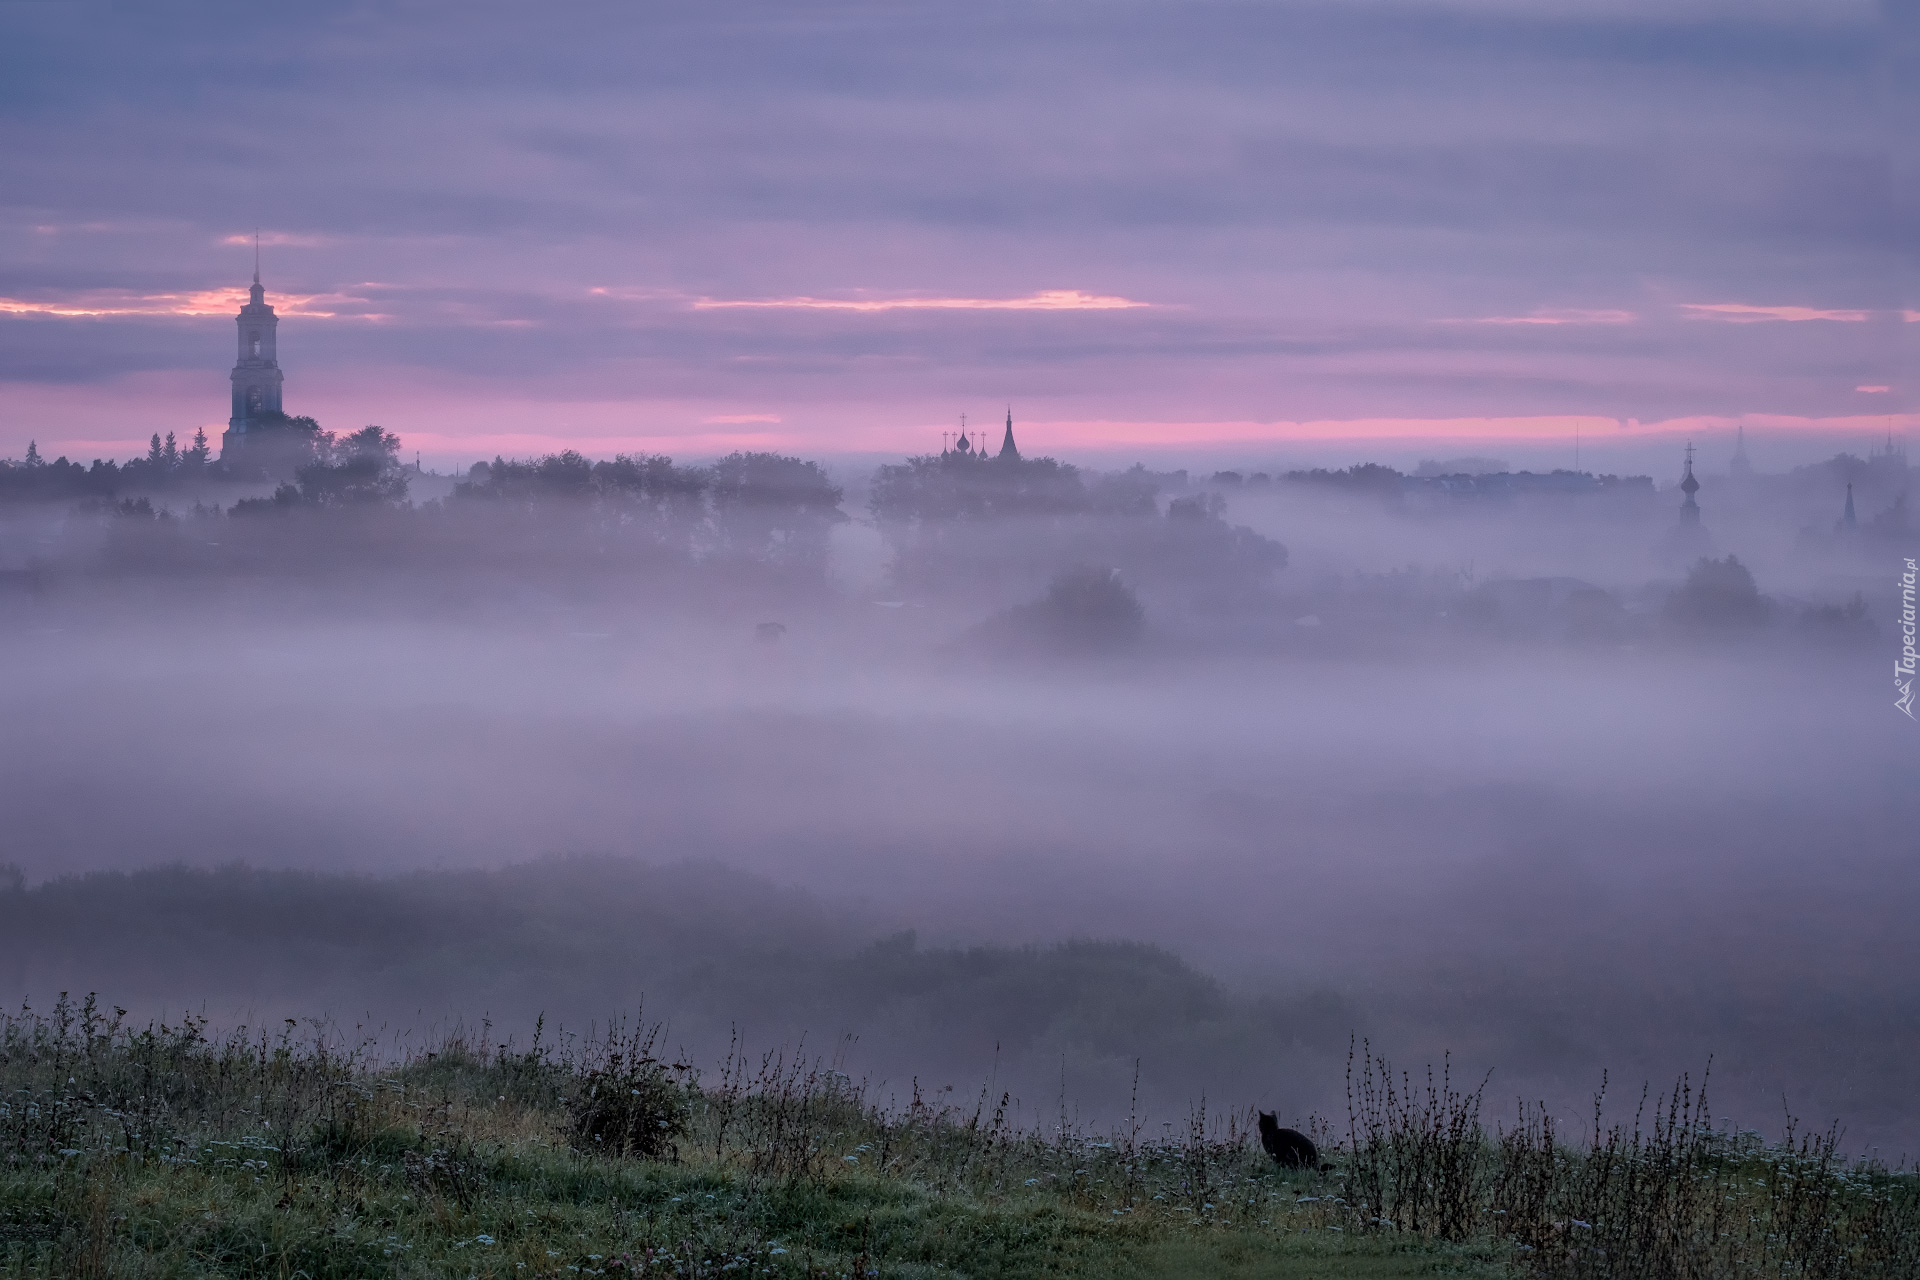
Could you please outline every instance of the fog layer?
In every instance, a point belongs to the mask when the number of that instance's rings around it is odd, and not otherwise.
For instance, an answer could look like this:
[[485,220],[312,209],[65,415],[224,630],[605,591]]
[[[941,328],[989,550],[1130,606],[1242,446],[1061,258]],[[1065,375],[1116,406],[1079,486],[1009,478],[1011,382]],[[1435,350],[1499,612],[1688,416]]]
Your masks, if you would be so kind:
[[[1770,1127],[1783,1112],[1846,1123],[1856,1140],[1913,1150],[1920,1120],[1906,1082],[1920,1036],[1913,727],[1887,707],[1877,650],[1747,642],[1590,646],[1463,640],[1406,626],[1330,647],[1312,626],[1287,645],[1146,643],[1128,652],[1065,658],[976,650],[958,607],[840,596],[774,606],[750,593],[695,605],[540,583],[395,595],[338,581],[82,585],[11,600],[5,633],[4,852],[33,883],[108,868],[230,864],[356,873],[373,879],[64,880],[4,899],[5,996],[88,989],[148,1010],[201,1006],[221,1018],[321,1014],[418,1026],[485,1014],[522,1032],[541,1011],[576,1023],[646,1003],[696,1055],[720,1053],[735,1022],[753,1044],[861,1037],[850,1061],[898,1083],[913,1075],[975,1089],[989,1075],[1050,1106],[1062,1084],[1087,1113],[1123,1111],[1137,1057],[1145,1098],[1162,1115],[1194,1100],[1337,1111],[1349,1033],[1410,1064],[1449,1051],[1470,1070],[1497,1069],[1492,1098],[1522,1093],[1575,1109],[1607,1070],[1632,1086],[1714,1064],[1716,1111]],[[1070,938],[1148,943],[1171,952],[1046,950]],[[754,639],[771,606],[787,630],[776,644]],[[947,955],[983,943],[1043,950]]]

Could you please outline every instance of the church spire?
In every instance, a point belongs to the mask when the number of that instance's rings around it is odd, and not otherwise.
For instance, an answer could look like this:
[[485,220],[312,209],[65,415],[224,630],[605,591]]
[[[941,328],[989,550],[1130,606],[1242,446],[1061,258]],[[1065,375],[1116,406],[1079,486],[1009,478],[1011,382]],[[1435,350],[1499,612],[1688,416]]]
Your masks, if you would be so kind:
[[1684,474],[1680,487],[1685,496],[1681,512],[1681,524],[1686,525],[1697,525],[1700,520],[1700,510],[1694,496],[1701,486],[1693,473],[1693,459],[1694,447],[1689,443],[1686,447]]
[[1018,462],[1020,456],[1014,438],[1010,405],[1007,410],[1004,439],[997,457]]

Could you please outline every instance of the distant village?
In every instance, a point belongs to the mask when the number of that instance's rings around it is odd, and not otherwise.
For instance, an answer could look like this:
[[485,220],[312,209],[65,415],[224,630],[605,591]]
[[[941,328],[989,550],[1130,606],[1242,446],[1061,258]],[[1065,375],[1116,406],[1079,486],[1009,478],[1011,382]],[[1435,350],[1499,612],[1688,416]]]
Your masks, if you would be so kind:
[[[1287,518],[1340,519],[1340,512],[1444,524],[1451,518],[1511,519],[1517,527],[1575,530],[1656,578],[1717,565],[1734,614],[1764,613],[1749,566],[1736,558],[1756,527],[1822,564],[1907,544],[1911,469],[1900,441],[1774,475],[1754,469],[1741,433],[1723,470],[1707,473],[1692,443],[1678,451],[1673,482],[1576,470],[1514,471],[1495,458],[1430,459],[1409,474],[1378,464],[1278,472],[1095,471],[1022,450],[1010,408],[992,440],[966,428],[941,437],[940,449],[878,467],[857,497],[887,550],[886,590],[970,599],[981,608],[1068,566],[1100,566],[1113,577],[1102,590],[1215,617],[1263,615],[1313,627],[1340,615],[1338,603],[1303,606],[1274,585],[1289,562]],[[22,459],[0,460],[0,568],[15,584],[96,570],[257,568],[360,556],[392,562],[532,564],[542,553],[568,564],[731,571],[794,589],[828,581],[835,529],[850,522],[843,485],[820,463],[772,453],[739,452],[699,467],[654,454],[592,460],[570,450],[535,459],[494,459],[447,478],[402,459],[399,439],[376,425],[342,434],[284,410],[276,315],[257,273],[238,316],[229,423],[216,454],[203,430],[188,443],[155,433],[145,456],[122,461],[45,459],[33,443]],[[1629,635],[1626,577],[1604,589],[1568,572],[1532,577],[1526,589],[1475,584],[1470,564],[1459,568],[1479,605],[1446,608],[1452,585],[1422,606],[1438,616],[1553,614],[1551,630]],[[387,520],[381,539],[315,537],[308,525]],[[245,538],[191,532],[214,518],[259,521]],[[1861,623],[1865,606],[1810,597],[1804,607]],[[1311,585],[1324,598],[1330,580],[1322,572]],[[1339,589],[1352,604],[1355,578]]]

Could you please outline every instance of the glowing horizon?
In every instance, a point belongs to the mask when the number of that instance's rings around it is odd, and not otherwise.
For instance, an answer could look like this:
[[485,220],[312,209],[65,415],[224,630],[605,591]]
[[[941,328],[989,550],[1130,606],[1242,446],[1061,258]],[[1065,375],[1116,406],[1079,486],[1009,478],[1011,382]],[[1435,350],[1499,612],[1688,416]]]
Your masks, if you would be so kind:
[[[1376,21],[1333,5],[1283,40],[1293,2],[1196,16],[1162,6],[1008,22],[858,4],[844,19],[871,55],[852,63],[824,25],[693,16],[662,29],[641,11],[545,19],[550,57],[523,63],[484,1],[462,42],[420,14],[384,16],[378,47],[340,40],[321,9],[99,31],[57,12],[21,36],[47,74],[19,86],[21,119],[0,167],[0,452],[17,456],[29,438],[109,439],[226,414],[233,329],[259,243],[289,410],[443,437],[698,439],[711,432],[770,433],[810,452],[867,450],[899,427],[1013,399],[1086,441],[1109,429],[1120,448],[1268,438],[1527,438],[1575,421],[1848,420],[1865,404],[1917,408],[1900,323],[1920,320],[1900,294],[1904,222],[1874,152],[1849,140],[1878,122],[1858,100],[1833,92],[1843,24],[1722,14],[1657,60],[1679,18],[1644,6],[1617,19],[1636,38],[1596,46],[1574,12],[1522,17],[1472,0],[1431,0],[1417,40],[1382,42]],[[283,58],[290,73],[177,90],[178,67],[256,65]],[[602,57],[615,46],[647,50],[649,75],[622,74]],[[1750,50],[1781,39],[1761,99]],[[382,69],[409,61],[434,68],[428,88]]]
[[1050,290],[1013,298],[911,297],[884,299],[829,299],[806,297],[748,300],[697,299],[692,306],[697,310],[738,309],[785,309],[871,312],[910,310],[1104,311],[1148,308],[1156,304],[1116,296],[1088,294],[1077,290]]

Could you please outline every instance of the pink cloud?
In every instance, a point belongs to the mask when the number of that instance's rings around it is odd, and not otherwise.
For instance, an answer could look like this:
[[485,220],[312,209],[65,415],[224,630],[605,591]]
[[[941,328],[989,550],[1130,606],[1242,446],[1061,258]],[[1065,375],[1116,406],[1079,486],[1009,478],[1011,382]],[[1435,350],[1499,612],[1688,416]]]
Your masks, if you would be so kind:
[[1865,322],[1874,314],[1867,310],[1827,310],[1798,306],[1759,306],[1731,303],[1714,304],[1679,304],[1693,319],[1710,319],[1736,323],[1784,321],[1793,322],[1808,321]]
[[[137,294],[122,290],[90,290],[58,299],[23,299],[0,296],[0,313],[76,318],[141,316],[156,317],[179,317],[230,316],[246,303],[249,294],[245,288],[226,287],[217,289],[179,293]],[[344,293],[301,295],[276,292],[270,298],[279,315],[312,318],[341,318],[376,321],[390,319],[384,314],[364,312],[345,313],[324,308],[365,305],[369,300]]]
[[1626,310],[1555,308],[1537,310],[1525,316],[1501,316],[1465,319],[1451,322],[1502,325],[1566,325],[1599,324],[1612,325],[1634,323],[1638,318],[1636,314]]
[[1861,393],[1890,393],[1891,387],[1887,385],[1864,385],[1857,385],[1854,390]]
[[1154,304],[1108,295],[1092,295],[1076,290],[1052,290],[1017,298],[958,298],[824,299],[809,297],[757,300],[719,300],[703,298],[694,302],[695,309],[740,308],[834,310],[873,312],[906,309],[1001,310],[1110,310],[1144,308]]
[[[257,243],[263,247],[289,247],[312,248],[324,247],[336,243],[336,238],[283,232],[262,232],[258,234]],[[256,238],[253,233],[227,235],[219,242],[224,245],[251,247],[256,243]]]
[[775,424],[781,422],[780,416],[768,414],[744,414],[742,415],[720,415],[703,417],[700,422],[709,425],[736,425],[762,423]]

